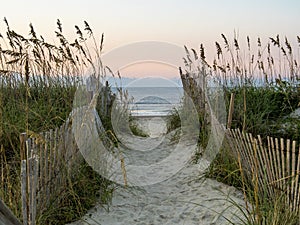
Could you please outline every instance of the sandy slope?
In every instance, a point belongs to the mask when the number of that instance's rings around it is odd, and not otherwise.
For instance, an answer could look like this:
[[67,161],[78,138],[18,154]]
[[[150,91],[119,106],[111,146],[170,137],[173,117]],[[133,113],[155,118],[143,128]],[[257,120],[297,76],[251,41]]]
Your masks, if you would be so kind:
[[[238,224],[240,220],[234,215],[241,214],[230,202],[229,198],[243,206],[242,194],[234,188],[210,179],[204,179],[201,164],[195,164],[188,162],[175,174],[171,177],[160,182],[145,186],[131,187],[126,188],[121,185],[117,186],[110,206],[108,211],[98,205],[92,209],[79,221],[72,223],[73,225],[88,224],[117,225],[143,225],[178,224],[182,225],[211,224],[228,224],[227,219]],[[139,119],[140,126],[150,134],[150,138],[128,137],[124,137],[123,142],[124,149],[123,149],[126,165],[151,165],[159,162],[170,155],[178,143],[173,143],[170,135],[162,135],[165,131],[165,125],[164,118],[154,118],[148,117]],[[182,141],[181,152],[189,151],[189,139]],[[158,165],[162,167],[152,173],[164,170],[165,165]],[[146,178],[152,176],[157,174],[148,174]]]

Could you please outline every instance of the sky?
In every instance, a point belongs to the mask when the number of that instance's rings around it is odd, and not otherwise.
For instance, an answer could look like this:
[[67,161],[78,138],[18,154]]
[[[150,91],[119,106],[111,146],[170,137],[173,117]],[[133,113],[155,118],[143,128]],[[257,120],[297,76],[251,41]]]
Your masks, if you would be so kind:
[[[105,33],[104,54],[110,55],[111,51],[135,43],[141,43],[147,41],[153,41],[170,44],[181,47],[185,45],[191,48],[199,49],[200,43],[204,44],[208,56],[213,57],[215,50],[215,41],[222,41],[221,37],[222,33],[231,38],[236,34],[240,40],[245,40],[247,35],[254,39],[258,37],[265,40],[278,34],[288,37],[291,42],[296,40],[296,36],[300,34],[300,0],[294,0],[205,0],[153,0],[149,1],[139,0],[74,0],[70,1],[64,0],[57,0],[45,1],[32,0],[20,1],[12,0],[0,2],[0,18],[6,17],[12,29],[22,34],[29,34],[29,22],[34,25],[36,31],[40,34],[49,42],[55,42],[56,19],[61,19],[65,35],[72,40],[76,37],[74,25],[83,26],[83,21],[87,21],[93,29],[95,34],[100,38],[101,34]],[[152,62],[156,60],[151,58],[152,64],[146,61],[144,66],[139,63],[132,62],[117,68],[127,76],[162,76],[167,77],[178,76],[178,69],[172,63],[159,61],[157,64]],[[0,33],[6,29],[3,20],[0,24]],[[146,47],[143,51],[147,51]]]

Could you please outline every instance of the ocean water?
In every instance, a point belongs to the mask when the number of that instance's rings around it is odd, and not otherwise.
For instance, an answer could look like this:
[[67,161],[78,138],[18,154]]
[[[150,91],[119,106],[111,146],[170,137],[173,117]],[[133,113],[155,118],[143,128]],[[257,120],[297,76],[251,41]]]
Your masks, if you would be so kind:
[[133,116],[165,116],[169,114],[174,108],[178,109],[183,96],[184,91],[182,87],[127,87],[126,89],[128,92],[129,96],[133,98],[133,100],[129,107]]

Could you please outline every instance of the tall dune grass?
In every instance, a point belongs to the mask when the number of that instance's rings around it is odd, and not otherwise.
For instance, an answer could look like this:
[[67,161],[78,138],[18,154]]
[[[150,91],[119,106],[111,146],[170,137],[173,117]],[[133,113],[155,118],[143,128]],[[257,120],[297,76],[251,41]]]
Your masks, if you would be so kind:
[[[285,37],[282,41],[278,34],[275,38],[270,38],[264,43],[259,37],[256,41],[256,45],[252,46],[249,36],[245,41],[246,50],[241,48],[238,40],[235,37],[231,42],[225,35],[221,34],[223,45],[215,41],[216,49],[216,56],[212,62],[207,62],[206,59],[204,46],[201,44],[199,53],[193,49],[190,50],[186,47],[185,67],[180,69],[181,74],[193,76],[202,76],[208,86],[214,82],[218,83],[223,89],[227,111],[229,111],[230,96],[233,92],[235,96],[232,127],[256,134],[287,137],[297,140],[300,138],[295,130],[300,129],[299,124],[295,127],[294,132],[278,132],[283,130],[278,126],[287,121],[286,116],[300,106],[300,37],[297,36],[296,41],[292,45]],[[202,91],[206,93],[207,89]],[[202,88],[194,86],[194,88]]]
[[[223,88],[226,107],[228,113],[231,93],[235,95],[231,128],[237,128],[255,135],[280,137],[300,141],[300,120],[287,116],[300,106],[300,61],[299,55],[300,39],[299,35],[292,45],[286,37],[282,39],[278,36],[269,38],[265,43],[259,38],[255,40],[255,45],[251,42],[249,36],[245,41],[246,48],[241,48],[237,37],[231,41],[222,33],[221,38],[222,42],[215,42],[216,48],[216,57],[211,63],[206,60],[204,45],[200,45],[199,53],[195,50],[186,48],[185,67],[180,70],[182,75],[197,79],[202,78],[204,83],[192,88],[198,89],[205,84],[210,85],[212,80],[217,83]],[[207,176],[236,187],[243,191],[249,208],[244,209],[240,208],[246,219],[240,222],[244,224],[299,224],[299,216],[295,212],[291,212],[284,201],[282,196],[272,199],[264,198],[254,185],[256,179],[249,181],[243,178],[243,167],[233,155],[229,145],[225,140],[222,148],[207,172]],[[207,123],[199,129],[209,130],[209,118]],[[207,115],[199,111],[200,118]],[[207,90],[201,90],[207,95]],[[199,102],[196,96],[195,103]]]
[[[29,25],[29,36],[21,35],[11,28],[8,22],[5,18],[6,34],[0,34],[0,144],[1,176],[0,198],[12,209],[16,216],[21,219],[20,170],[19,134],[24,132],[33,137],[37,134],[58,127],[66,121],[72,109],[74,95],[78,86],[84,82],[86,75],[91,75],[100,82],[105,79],[107,69],[102,65],[101,58],[104,38],[103,34],[97,39],[88,23],[84,22],[83,32],[79,26],[75,26],[75,31],[78,37],[74,41],[70,41],[64,36],[62,23],[58,19],[56,34],[58,44],[49,43],[43,37],[36,33],[32,24]],[[110,183],[91,171],[88,165],[84,162],[76,177],[71,179],[65,191],[59,198],[59,205],[48,209],[39,219],[39,224],[63,224],[79,218],[95,203],[99,196],[99,190],[103,190],[101,194],[103,202],[107,201],[111,193]]]

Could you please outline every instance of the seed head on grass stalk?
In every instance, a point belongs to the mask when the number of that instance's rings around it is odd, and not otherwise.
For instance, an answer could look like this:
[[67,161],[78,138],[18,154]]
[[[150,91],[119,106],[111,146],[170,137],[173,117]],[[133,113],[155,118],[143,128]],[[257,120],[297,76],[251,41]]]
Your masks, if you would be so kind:
[[[279,137],[278,130],[283,128],[278,128],[278,124],[282,124],[285,117],[299,106],[299,79],[297,82],[297,76],[300,70],[299,65],[299,56],[296,55],[297,50],[292,49],[292,44],[285,38],[282,43],[279,35],[268,39],[266,43],[260,38],[256,38],[256,48],[251,48],[249,36],[247,39],[247,54],[244,54],[243,50],[235,37],[232,42],[222,33],[223,44],[222,46],[216,41],[216,57],[209,68],[212,75],[216,77],[220,82],[224,89],[226,94],[226,104],[231,93],[236,93],[235,106],[233,117],[233,127],[243,129],[244,131],[265,136],[269,135]],[[257,178],[255,175],[252,183],[245,179],[243,180],[244,186],[249,186],[249,191],[253,190],[248,200],[252,206],[252,211],[248,210],[248,224],[280,224],[278,218],[284,218],[283,221],[289,221],[291,213],[282,209],[287,207],[283,204],[279,204],[281,198],[275,198],[274,202],[268,202],[258,195]],[[227,179],[232,175],[234,171],[229,163],[217,164],[221,161],[216,157],[215,165],[211,168],[211,172],[217,177],[221,175]],[[191,60],[196,57],[187,57],[184,60],[187,75],[192,68]],[[286,224],[297,224],[293,218]],[[190,56],[190,51],[185,47],[186,54]],[[300,48],[300,39],[297,35],[297,42]],[[224,174],[218,172],[222,167]],[[181,76],[184,77],[182,70],[180,69]],[[270,204],[277,205],[273,209]],[[296,132],[292,137],[298,137]],[[280,207],[283,212],[277,211]],[[275,209],[276,213],[272,213]]]
[[[91,47],[86,43],[90,39],[95,42],[91,28],[85,21],[85,32],[88,33],[86,38],[82,32],[79,41],[69,42],[63,33],[63,28],[59,19],[57,22],[57,27],[56,36],[59,41],[58,44],[52,44],[45,41],[45,39],[37,34],[32,24],[29,25],[29,37],[25,37],[12,30],[5,17],[4,20],[7,28],[6,37],[1,39],[4,43],[0,49],[1,107],[1,127],[3,131],[3,136],[1,133],[1,146],[7,148],[9,153],[5,153],[10,157],[6,164],[10,165],[12,160],[18,160],[18,134],[27,130],[30,135],[34,137],[40,132],[55,128],[61,125],[66,119],[72,109],[72,102],[77,86],[86,70],[92,68],[93,72],[99,76],[103,76],[102,64],[92,57]],[[81,202],[83,198],[87,200],[87,196],[82,196],[75,187],[75,183],[71,179],[69,188],[62,196],[68,192],[74,201],[76,206],[74,210],[82,214],[87,210],[86,206],[91,207],[91,204],[86,204]],[[17,209],[20,205],[20,197],[16,194],[15,197],[6,200],[15,204]],[[64,209],[69,209],[64,218],[58,222],[65,223],[67,218],[73,209],[67,205],[60,205]],[[100,47],[97,45],[93,50],[102,52],[104,35],[102,34]],[[10,193],[20,193],[18,189],[19,185],[11,185],[12,188]],[[100,186],[95,185],[96,189],[105,188],[106,182],[102,180]],[[4,175],[9,177],[13,184],[18,184],[10,178],[12,173],[8,173]],[[42,215],[45,215],[44,220],[50,214],[52,209]],[[19,165],[16,165],[16,174],[19,174]],[[96,58],[100,59],[101,53],[96,53]],[[51,214],[53,218],[57,218],[58,215]],[[6,192],[4,196],[9,196]],[[82,186],[79,190],[83,190]],[[42,217],[40,221],[44,221]],[[57,224],[58,221],[52,223]],[[67,201],[61,201],[67,203]]]

